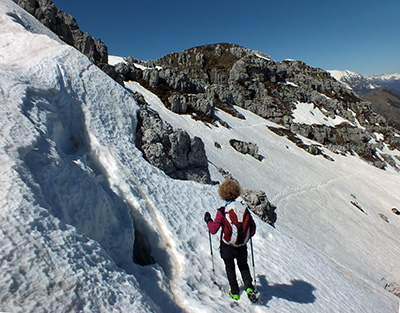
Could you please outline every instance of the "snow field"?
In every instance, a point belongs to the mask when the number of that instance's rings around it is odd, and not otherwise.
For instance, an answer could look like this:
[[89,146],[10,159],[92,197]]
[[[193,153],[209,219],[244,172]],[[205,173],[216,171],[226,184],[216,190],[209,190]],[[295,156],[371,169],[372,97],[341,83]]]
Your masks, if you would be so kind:
[[293,113],[294,115],[294,122],[302,124],[307,124],[311,125],[315,124],[320,125],[335,126],[340,124],[343,122],[351,123],[349,121],[337,116],[333,119],[327,116],[317,107],[312,103],[305,103],[297,102],[296,105],[296,109]]
[[[383,290],[385,280],[391,279],[395,281],[399,279],[396,267],[397,256],[400,252],[399,244],[393,241],[399,231],[399,221],[391,212],[391,208],[398,206],[398,194],[399,174],[390,168],[386,171],[379,170],[355,157],[351,156],[344,157],[325,150],[324,152],[332,158],[334,162],[327,160],[321,156],[315,157],[298,148],[291,142],[270,132],[266,126],[280,127],[238,107],[235,108],[246,117],[245,121],[234,118],[218,109],[216,115],[230,125],[230,129],[208,125],[195,121],[189,116],[180,116],[162,108],[163,104],[157,97],[134,82],[129,82],[127,87],[131,90],[141,92],[152,108],[159,112],[160,116],[176,128],[183,128],[192,136],[200,136],[205,144],[210,163],[210,168],[214,180],[223,180],[217,170],[219,166],[228,171],[246,188],[265,191],[271,202],[278,207],[278,216],[277,227],[312,246],[333,260],[342,271],[367,292],[380,294],[375,298],[382,299],[381,303],[393,298]],[[243,156],[229,146],[229,139],[256,142],[263,157],[262,163],[248,155]],[[360,203],[367,214],[363,213],[350,203],[354,201]],[[377,213],[382,213],[391,218],[389,223],[385,223]],[[222,145],[222,150],[214,146],[215,141]],[[395,300],[390,300],[392,309],[396,304]],[[304,142],[317,144],[304,138]],[[370,283],[366,288],[365,279]]]

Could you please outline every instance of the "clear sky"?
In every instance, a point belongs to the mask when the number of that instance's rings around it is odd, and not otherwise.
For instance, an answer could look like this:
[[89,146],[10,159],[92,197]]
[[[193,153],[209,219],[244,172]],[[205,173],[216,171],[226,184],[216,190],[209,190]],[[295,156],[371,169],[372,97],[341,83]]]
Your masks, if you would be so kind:
[[400,0],[382,0],[378,1],[366,0],[237,0],[204,0],[200,1],[182,0],[112,0],[52,0],[55,5],[75,17],[81,29],[104,41],[111,55],[128,56],[144,60],[155,59],[172,52],[179,52],[195,46],[221,42],[229,42],[266,53],[274,60],[281,61],[286,58],[301,60],[314,67],[325,69],[349,70],[362,74],[400,73]]

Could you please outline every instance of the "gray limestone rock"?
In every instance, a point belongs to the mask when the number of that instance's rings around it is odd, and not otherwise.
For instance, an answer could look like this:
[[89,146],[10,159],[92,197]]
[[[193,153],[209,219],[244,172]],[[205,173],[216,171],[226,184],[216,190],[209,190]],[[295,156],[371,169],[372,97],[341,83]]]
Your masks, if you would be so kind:
[[249,142],[243,142],[238,140],[232,139],[230,141],[230,145],[237,151],[243,154],[248,154],[260,161],[262,160],[262,158],[259,154],[258,148],[257,144]]
[[241,195],[241,196],[247,203],[252,211],[257,215],[264,221],[274,227],[274,223],[277,221],[276,207],[269,202],[267,197],[264,191],[260,191],[244,190]]
[[148,162],[162,170],[168,175],[173,178],[185,180],[192,180],[207,184],[211,184],[210,174],[208,168],[208,160],[205,151],[204,144],[199,137],[190,138],[186,131],[180,130],[175,130],[167,123],[163,122],[157,113],[145,107],[138,112],[138,126],[136,136],[136,145],[142,151],[144,156]]

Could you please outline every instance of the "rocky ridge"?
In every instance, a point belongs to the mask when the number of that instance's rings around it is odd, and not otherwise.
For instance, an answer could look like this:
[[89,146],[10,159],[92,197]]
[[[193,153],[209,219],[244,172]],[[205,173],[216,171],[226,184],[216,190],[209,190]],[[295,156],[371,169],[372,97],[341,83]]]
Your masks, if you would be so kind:
[[[157,60],[144,62],[128,57],[121,73],[127,80],[135,80],[159,96],[167,108],[178,114],[190,114],[196,119],[200,119],[208,123],[216,123],[215,108],[221,109],[239,118],[243,118],[233,107],[237,105],[285,127],[286,136],[312,155],[323,154],[323,148],[342,154],[357,154],[366,161],[382,169],[391,166],[400,171],[400,161],[380,151],[385,145],[391,149],[400,149],[400,139],[399,132],[388,124],[384,117],[372,111],[370,102],[360,99],[357,94],[335,79],[327,72],[321,69],[311,67],[300,61],[288,60],[276,62],[266,55],[234,44],[224,43],[191,48],[180,53],[169,54]],[[296,103],[311,103],[328,117],[333,118],[338,116],[348,121],[335,126],[315,124],[311,125],[295,122],[293,112],[296,108]],[[312,145],[305,143],[302,137],[319,142]],[[382,134],[378,140],[376,134]]]
[[[177,179],[192,180],[208,184],[212,183],[208,169],[208,163],[203,143],[199,137],[192,138],[183,130],[173,130],[171,126],[161,120],[157,113],[149,110],[144,98],[139,95],[133,95],[141,107],[138,113],[137,146],[143,153],[145,158],[152,164],[163,170],[169,176]],[[59,36],[61,40],[74,47],[84,54],[95,64],[120,84],[124,86],[124,80],[139,80],[142,76],[142,70],[131,68],[122,63],[115,67],[108,64],[108,49],[102,41],[94,38],[80,29],[75,19],[69,14],[64,12],[55,6],[51,0],[14,0],[17,4],[37,18],[43,24]]]
[[115,71],[115,67],[108,64],[108,49],[104,42],[93,37],[80,29],[74,17],[56,7],[51,0],[12,0],[15,2],[21,7],[31,14],[44,25],[56,34],[64,42],[74,47],[89,58],[94,63],[117,82],[123,86],[124,76]]

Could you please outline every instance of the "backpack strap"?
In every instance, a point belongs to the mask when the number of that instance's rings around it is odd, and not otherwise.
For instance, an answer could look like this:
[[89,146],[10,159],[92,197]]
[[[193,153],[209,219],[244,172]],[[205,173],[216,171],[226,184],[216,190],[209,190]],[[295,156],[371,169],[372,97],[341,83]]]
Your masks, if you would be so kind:
[[[223,220],[225,220],[225,211],[226,207],[225,206],[221,206],[218,210],[222,214],[223,218]],[[220,246],[223,241],[224,227],[224,222],[222,224],[220,238]]]

